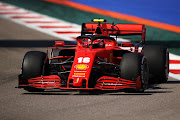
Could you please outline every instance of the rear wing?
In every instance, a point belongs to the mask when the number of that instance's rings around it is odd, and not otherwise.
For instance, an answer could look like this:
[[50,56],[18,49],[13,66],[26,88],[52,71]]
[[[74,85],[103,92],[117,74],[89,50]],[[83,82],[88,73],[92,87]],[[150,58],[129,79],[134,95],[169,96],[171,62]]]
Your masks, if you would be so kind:
[[141,43],[144,44],[145,42],[145,36],[146,30],[145,25],[141,24],[118,24],[102,23],[98,22],[100,23],[84,23],[82,24],[82,28],[81,35],[93,34],[108,35],[108,36],[112,35],[117,37],[118,36],[122,36],[135,35],[139,35],[143,36],[141,38]]
[[[109,33],[110,34],[118,34],[119,36],[124,35],[141,35],[145,37],[145,32],[146,30],[145,25],[141,24],[115,24],[117,25],[113,25],[109,26],[108,24],[108,29],[110,30]],[[111,27],[113,29],[110,29]]]

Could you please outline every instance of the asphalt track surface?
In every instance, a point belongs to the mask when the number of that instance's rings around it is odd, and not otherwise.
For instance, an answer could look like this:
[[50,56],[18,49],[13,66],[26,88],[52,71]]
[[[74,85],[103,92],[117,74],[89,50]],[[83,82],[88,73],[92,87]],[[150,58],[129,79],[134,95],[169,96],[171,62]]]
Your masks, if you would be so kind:
[[[0,62],[1,60],[0,69],[0,120],[122,120],[179,120],[180,116],[180,81],[179,81],[170,77],[168,82],[164,84],[156,85],[150,87],[150,89],[146,90],[145,93],[126,93],[122,92],[110,93],[100,93],[97,95],[91,95],[86,93],[82,93],[69,91],[51,91],[31,93],[26,91],[22,89],[16,89],[18,81],[17,77],[20,72],[21,65],[24,54],[28,51],[33,50],[37,50],[46,51],[46,48],[30,47],[0,47]],[[0,19],[0,40],[34,40],[38,39],[43,41],[51,39],[53,40],[58,39],[32,30],[3,19]]]

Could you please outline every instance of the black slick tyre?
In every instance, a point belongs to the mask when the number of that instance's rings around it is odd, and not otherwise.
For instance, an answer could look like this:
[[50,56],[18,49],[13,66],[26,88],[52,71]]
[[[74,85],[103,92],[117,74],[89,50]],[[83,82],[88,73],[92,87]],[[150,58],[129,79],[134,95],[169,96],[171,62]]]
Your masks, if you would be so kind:
[[160,83],[167,82],[169,74],[169,53],[168,49],[162,46],[156,45],[148,45],[144,46],[143,50],[144,54],[146,57],[149,68],[150,78],[149,78],[151,83]]
[[[22,67],[22,75],[24,79],[24,80],[28,80],[28,79],[36,77],[40,77],[41,75],[45,73],[45,65],[46,55],[47,57],[46,53],[38,51],[30,51],[26,53],[23,60]],[[24,89],[31,92],[42,91],[42,89],[38,89],[30,87],[28,87]]]
[[136,81],[139,76],[140,76],[141,80],[141,89],[139,90],[136,91],[138,92],[145,92],[143,91],[147,88],[148,84],[148,76],[149,78],[148,73],[149,75],[148,70],[148,68],[146,59],[142,54],[136,53],[127,53],[123,55],[120,65],[120,76],[121,78],[129,80]]

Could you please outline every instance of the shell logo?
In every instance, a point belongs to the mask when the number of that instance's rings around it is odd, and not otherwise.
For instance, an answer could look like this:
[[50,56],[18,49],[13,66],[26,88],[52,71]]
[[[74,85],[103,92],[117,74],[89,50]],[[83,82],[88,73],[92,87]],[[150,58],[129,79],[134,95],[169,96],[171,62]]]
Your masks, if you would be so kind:
[[80,70],[84,70],[88,68],[89,68],[89,66],[84,64],[77,64],[79,65],[75,65],[75,68]]

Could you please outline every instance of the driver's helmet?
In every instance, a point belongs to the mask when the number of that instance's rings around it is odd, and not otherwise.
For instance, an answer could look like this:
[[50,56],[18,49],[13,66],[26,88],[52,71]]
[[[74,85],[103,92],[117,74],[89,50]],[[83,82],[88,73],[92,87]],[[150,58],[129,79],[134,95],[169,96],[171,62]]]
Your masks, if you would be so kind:
[[90,43],[91,45],[91,40],[87,38],[83,38],[82,41],[81,46],[88,47],[89,47]]
[[97,44],[99,47],[103,47],[104,45],[104,39],[97,39],[93,41],[93,45]]

